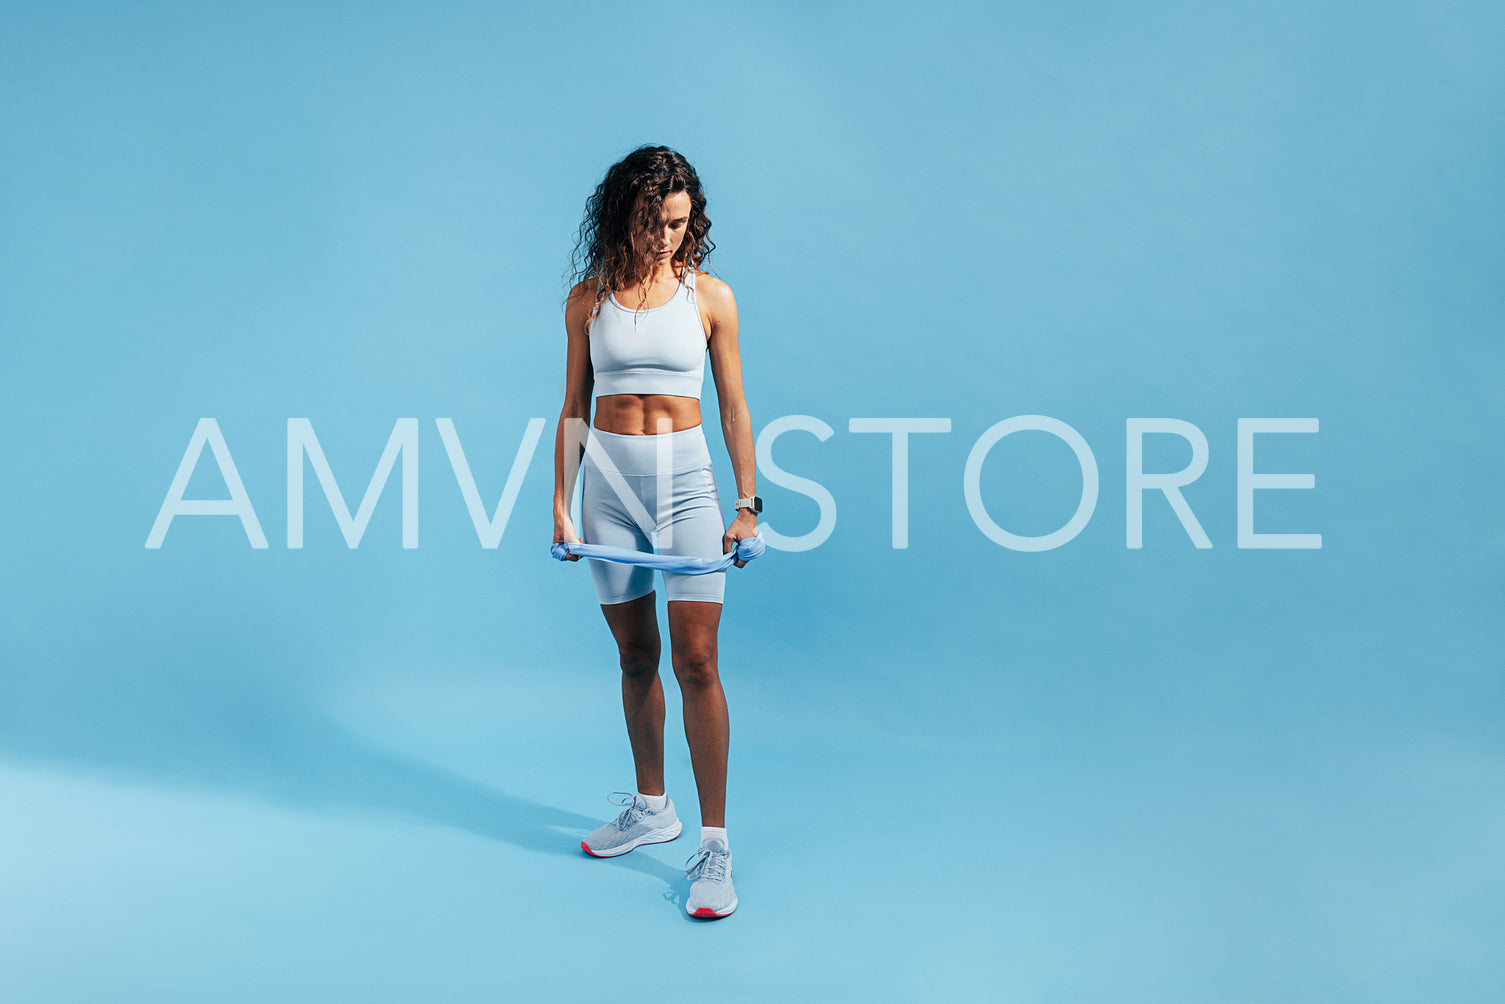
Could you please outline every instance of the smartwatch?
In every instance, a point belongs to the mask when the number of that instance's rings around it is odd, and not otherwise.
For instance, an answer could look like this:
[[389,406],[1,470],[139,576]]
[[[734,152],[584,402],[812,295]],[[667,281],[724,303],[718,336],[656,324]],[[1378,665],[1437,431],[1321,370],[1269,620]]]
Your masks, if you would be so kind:
[[744,509],[748,509],[756,515],[762,513],[762,501],[760,497],[756,496],[752,496],[747,498],[738,498],[736,501],[735,509],[739,510]]

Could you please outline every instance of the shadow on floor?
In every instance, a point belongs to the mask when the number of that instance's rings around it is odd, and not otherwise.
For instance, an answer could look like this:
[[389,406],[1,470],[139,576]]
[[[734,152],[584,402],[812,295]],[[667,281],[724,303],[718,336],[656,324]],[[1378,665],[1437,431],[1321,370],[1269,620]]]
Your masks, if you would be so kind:
[[17,761],[112,775],[132,783],[207,789],[249,796],[296,809],[372,812],[428,821],[542,854],[577,857],[594,867],[623,867],[662,879],[673,891],[683,884],[683,872],[640,854],[602,862],[587,858],[579,846],[584,835],[604,821],[499,790],[356,735],[322,712],[312,690],[288,669],[272,675],[241,650],[206,656],[202,651],[173,662],[153,661],[149,670],[68,661],[50,666],[9,667],[0,684],[0,754]]

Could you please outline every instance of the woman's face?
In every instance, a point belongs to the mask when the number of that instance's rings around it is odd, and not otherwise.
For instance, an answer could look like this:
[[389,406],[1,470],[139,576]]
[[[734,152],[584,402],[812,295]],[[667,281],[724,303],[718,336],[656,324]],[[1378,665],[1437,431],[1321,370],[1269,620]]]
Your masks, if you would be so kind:
[[663,198],[657,226],[651,231],[639,235],[639,249],[647,257],[651,265],[665,265],[675,258],[686,235],[688,220],[691,210],[691,200],[688,193],[682,191]]

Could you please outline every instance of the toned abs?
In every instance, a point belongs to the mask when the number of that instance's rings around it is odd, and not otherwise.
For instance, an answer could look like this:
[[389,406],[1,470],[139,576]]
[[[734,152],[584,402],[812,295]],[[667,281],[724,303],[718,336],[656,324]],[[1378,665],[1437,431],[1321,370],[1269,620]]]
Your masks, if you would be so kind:
[[[696,426],[701,422],[700,402],[694,398],[671,395],[651,394],[617,394],[596,398],[593,426],[605,432],[629,435],[648,435],[678,431]],[[668,419],[671,425],[663,430],[657,427],[659,419]]]

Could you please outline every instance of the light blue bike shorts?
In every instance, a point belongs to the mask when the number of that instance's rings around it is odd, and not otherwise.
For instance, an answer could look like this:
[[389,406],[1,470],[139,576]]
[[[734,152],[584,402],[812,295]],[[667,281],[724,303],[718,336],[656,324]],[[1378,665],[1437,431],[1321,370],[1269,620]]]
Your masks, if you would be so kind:
[[[581,538],[586,542],[648,552],[714,559],[722,557],[726,529],[712,462],[701,424],[663,435],[623,435],[590,428],[582,466]],[[654,588],[654,569],[587,557],[600,604],[617,604],[647,595]],[[692,575],[663,571],[667,601],[685,600],[723,603],[726,571]]]

